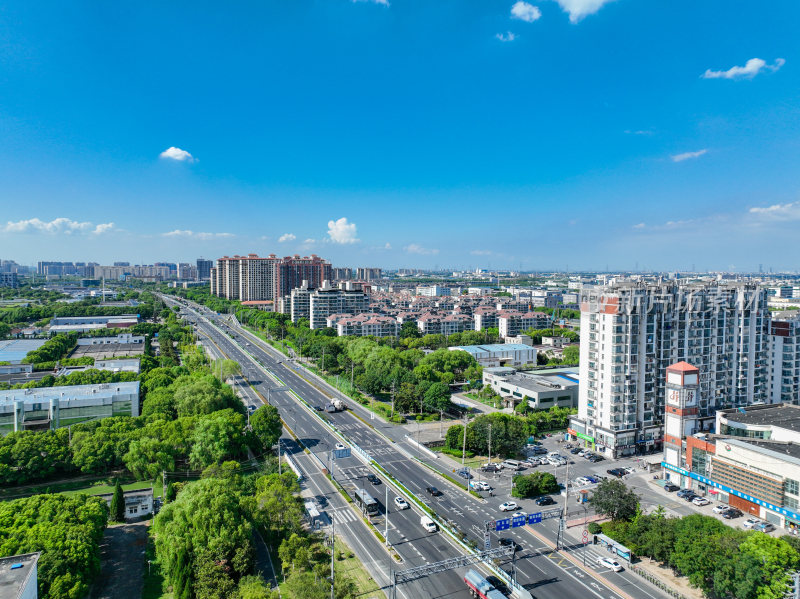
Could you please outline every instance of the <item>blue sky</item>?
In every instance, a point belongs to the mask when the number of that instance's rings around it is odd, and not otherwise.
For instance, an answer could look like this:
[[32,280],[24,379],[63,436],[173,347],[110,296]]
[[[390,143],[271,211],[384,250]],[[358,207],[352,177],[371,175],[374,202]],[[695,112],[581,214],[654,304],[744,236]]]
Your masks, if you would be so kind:
[[758,269],[797,269],[797,231],[800,220],[800,40],[800,2],[759,3],[734,1],[554,0],[523,2],[492,0],[261,0],[228,4],[200,2],[0,2],[0,257],[28,264],[40,259],[150,262],[158,260],[184,261],[237,253],[319,254],[342,266],[485,267],[536,269]]

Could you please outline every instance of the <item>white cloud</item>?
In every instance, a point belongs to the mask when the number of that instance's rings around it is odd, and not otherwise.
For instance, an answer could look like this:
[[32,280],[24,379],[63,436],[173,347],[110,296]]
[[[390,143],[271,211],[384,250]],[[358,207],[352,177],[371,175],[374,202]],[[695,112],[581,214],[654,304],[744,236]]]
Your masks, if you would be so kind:
[[563,10],[569,14],[570,22],[577,23],[585,17],[595,13],[604,5],[613,0],[555,0]]
[[391,250],[392,248],[391,244],[388,242],[387,242],[384,247],[385,250]]
[[708,149],[702,149],[698,151],[688,152],[672,155],[670,159],[674,162],[681,162],[686,160],[691,159],[697,158],[707,153]]
[[291,233],[288,233],[281,235],[278,240],[281,243],[293,241],[297,238],[296,237],[295,235]]
[[[86,232],[92,230],[94,226],[91,222],[80,222],[72,220],[68,218],[61,217],[50,221],[43,221],[37,218],[22,220],[14,222],[10,221],[1,229],[6,233],[24,233],[37,232],[51,234],[71,234],[75,232]],[[98,225],[98,227],[106,227],[106,225]]]
[[306,244],[316,244],[317,242],[317,240],[313,238],[306,238],[303,243]]
[[411,254],[428,255],[434,255],[439,253],[439,249],[431,249],[423,247],[418,244],[409,244],[408,246],[404,247],[404,251]]
[[776,221],[789,221],[800,220],[800,202],[788,202],[790,203],[779,204],[763,207],[751,207],[748,212],[760,218]]
[[359,2],[368,3],[372,3],[382,5],[387,7],[391,6],[388,0],[352,0],[353,3],[361,3]]
[[493,252],[489,250],[473,250],[469,252],[471,255],[480,256],[485,256],[492,255]]
[[512,6],[511,11],[512,18],[518,19],[527,22],[533,22],[537,20],[541,17],[541,12],[539,8],[528,3],[522,0],[519,0]]
[[161,159],[169,159],[179,161],[192,163],[197,161],[189,152],[176,147],[170,147],[159,155]]
[[709,79],[750,79],[756,76],[765,68],[774,72],[781,68],[785,63],[784,58],[777,58],[773,65],[767,65],[763,59],[757,58],[751,58],[746,62],[745,66],[734,66],[725,71],[713,71],[709,69],[702,75],[702,78]]
[[104,223],[98,224],[92,232],[93,234],[98,235],[106,233],[114,230],[114,222]]
[[351,244],[359,241],[356,237],[357,232],[355,223],[348,223],[347,218],[343,217],[336,220],[330,220],[328,223],[328,236],[333,243],[344,244]]
[[510,42],[515,40],[517,36],[512,32],[509,31],[504,34],[502,33],[495,34],[495,38],[502,42]]
[[646,227],[646,224],[643,222],[633,225],[633,228],[636,229],[642,229]]
[[625,134],[636,135],[653,135],[654,132],[651,130],[625,130],[624,132]]
[[207,240],[221,238],[230,238],[235,237],[235,234],[223,232],[222,233],[200,232],[195,232],[191,230],[181,230],[177,229],[172,231],[161,234],[166,237],[176,237],[193,238],[203,240]]

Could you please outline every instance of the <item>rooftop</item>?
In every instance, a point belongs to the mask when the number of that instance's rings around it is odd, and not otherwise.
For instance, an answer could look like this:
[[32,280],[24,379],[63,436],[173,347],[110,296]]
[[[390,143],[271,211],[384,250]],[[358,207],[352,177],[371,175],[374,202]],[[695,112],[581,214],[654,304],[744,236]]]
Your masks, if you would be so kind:
[[667,370],[673,371],[686,372],[695,372],[699,369],[684,361],[679,362],[674,364],[667,367]]
[[730,422],[736,422],[744,425],[765,426],[771,425],[790,430],[800,432],[800,406],[789,404],[771,404],[773,405],[749,406],[741,411],[737,408],[722,410],[721,414]]
[[0,391],[0,406],[9,404],[17,399],[23,399],[27,402],[47,402],[53,397],[74,400],[97,398],[117,394],[139,394],[139,381],[127,382],[108,383],[88,385],[64,386]]
[[22,596],[23,591],[38,562],[40,552],[0,558],[0,597],[11,599],[15,599]]
[[16,339],[12,340],[0,341],[0,361],[5,361],[13,363],[20,363],[22,359],[26,356],[28,352],[35,350],[42,346],[47,341],[44,339]]
[[464,346],[454,346],[447,348],[451,350],[462,350],[472,354],[477,353],[489,352],[494,353],[502,353],[512,351],[528,351],[532,350],[532,347],[527,345],[511,343],[513,344],[493,344]]

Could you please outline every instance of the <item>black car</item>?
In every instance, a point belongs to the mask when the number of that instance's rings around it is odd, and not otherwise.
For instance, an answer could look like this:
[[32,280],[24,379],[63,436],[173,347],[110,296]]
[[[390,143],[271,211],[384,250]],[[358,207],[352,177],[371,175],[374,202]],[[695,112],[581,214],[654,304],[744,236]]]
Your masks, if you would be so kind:
[[579,447],[575,447],[570,450],[570,453],[573,455],[577,455],[581,451],[583,450]]
[[427,487],[426,488],[426,492],[431,495],[434,496],[441,496],[442,494],[443,493],[434,486],[429,486]]
[[502,594],[506,596],[510,596],[510,591],[506,584],[497,577],[492,575],[490,575],[485,578],[494,588]]
[[621,468],[615,468],[607,470],[607,473],[617,477],[620,478],[627,474],[626,470],[625,470]]
[[587,459],[592,463],[596,463],[605,459],[601,456],[594,454]]
[[380,479],[374,474],[370,472],[367,476],[367,480],[373,485],[377,485],[381,483]]
[[315,497],[316,501],[320,507],[324,507],[328,504],[328,500],[326,496],[322,495],[319,495]]
[[680,487],[671,483],[668,483],[664,485],[664,490],[667,492],[673,492],[677,491],[681,488]]
[[[500,546],[510,546],[514,548],[514,551],[520,550],[522,547],[512,539],[503,537],[505,538],[500,538],[498,542]],[[495,586],[497,585],[492,585]]]
[[496,464],[488,464],[481,467],[481,471],[488,472],[500,472],[501,468]]
[[742,511],[736,508],[731,508],[721,513],[723,519],[732,519],[740,517],[744,514]]
[[314,408],[317,411],[323,411],[323,408],[321,406],[315,405]]
[[692,493],[685,494],[682,498],[686,501],[689,502],[693,501],[696,497],[700,497],[698,495],[692,492]]
[[456,474],[460,477],[464,479],[469,480],[473,478],[473,477],[469,472],[468,468],[464,468],[457,471]]
[[550,505],[552,505],[556,503],[550,496],[542,496],[535,499],[535,504],[539,506]]

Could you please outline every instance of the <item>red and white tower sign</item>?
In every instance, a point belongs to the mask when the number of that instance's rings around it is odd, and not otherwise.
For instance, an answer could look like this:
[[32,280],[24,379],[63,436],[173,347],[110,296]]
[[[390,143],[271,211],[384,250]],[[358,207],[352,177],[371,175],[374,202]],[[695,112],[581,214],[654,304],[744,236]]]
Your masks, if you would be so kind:
[[682,439],[693,434],[699,430],[698,417],[698,402],[699,370],[686,362],[682,361],[667,367],[666,372],[666,387],[664,451],[664,462],[681,468]]

